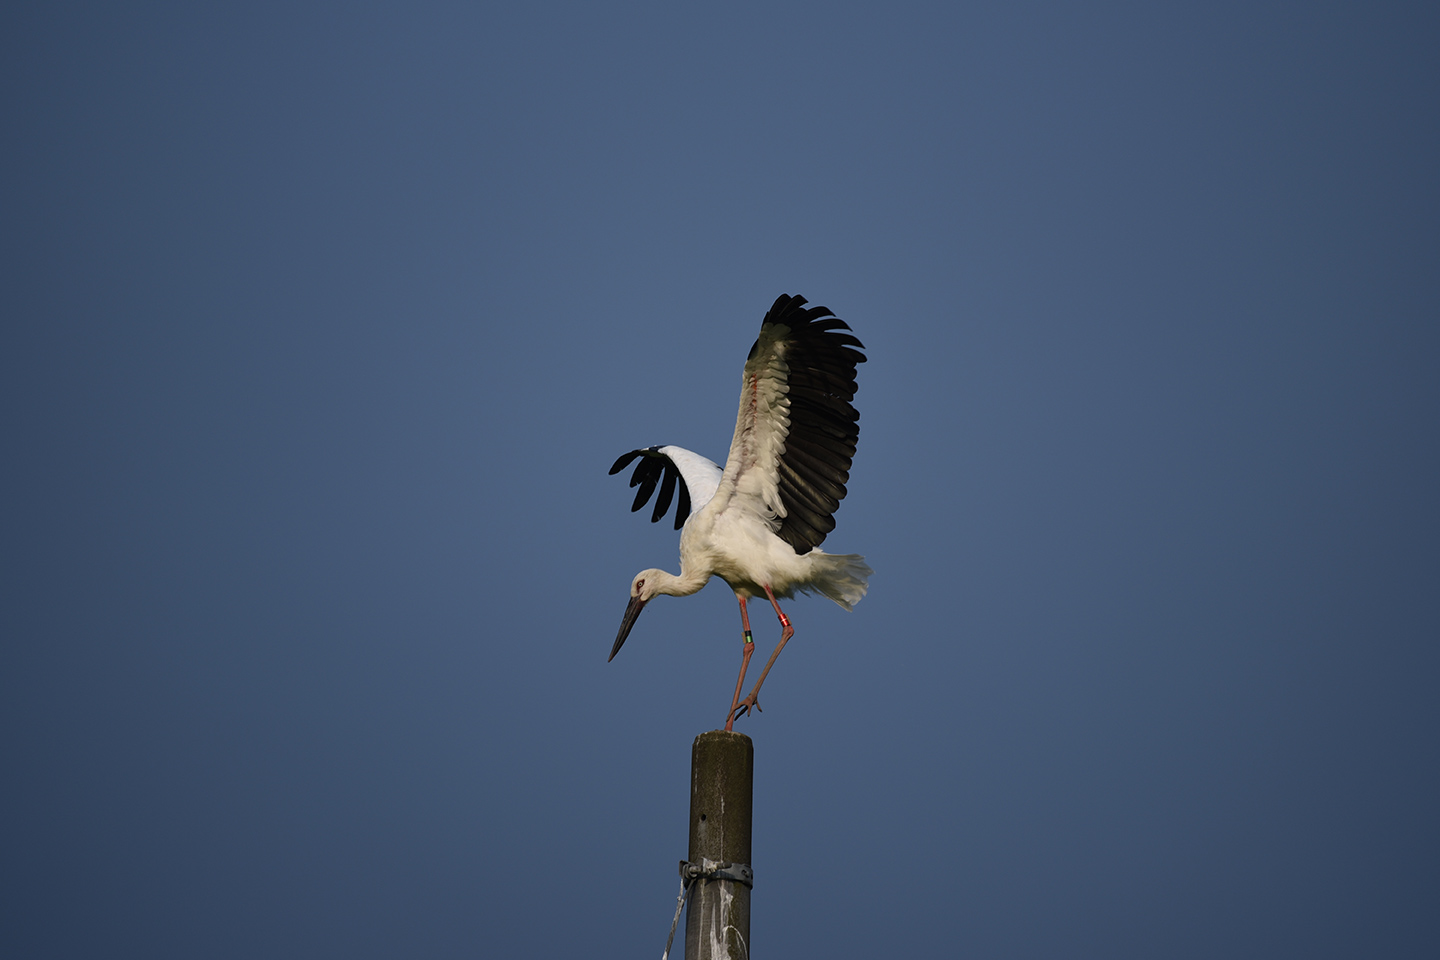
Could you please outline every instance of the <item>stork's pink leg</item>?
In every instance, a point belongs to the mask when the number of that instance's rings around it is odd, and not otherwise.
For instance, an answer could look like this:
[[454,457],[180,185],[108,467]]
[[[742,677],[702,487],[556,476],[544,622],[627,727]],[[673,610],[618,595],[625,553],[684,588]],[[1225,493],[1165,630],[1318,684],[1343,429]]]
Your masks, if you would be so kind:
[[733,724],[735,712],[740,696],[749,661],[754,651],[754,645],[748,620],[747,601],[745,597],[736,595],[739,603],[744,633],[744,644],[742,656],[742,662],[734,694],[732,700],[732,705],[727,717],[725,728],[727,732],[733,731]]
[[782,638],[772,654],[754,688],[744,701],[740,701],[732,711],[732,718],[742,716],[752,708],[758,711],[758,692],[768,673],[788,641],[792,637],[794,632],[790,621],[780,608],[773,592],[767,583],[764,589],[782,625]]

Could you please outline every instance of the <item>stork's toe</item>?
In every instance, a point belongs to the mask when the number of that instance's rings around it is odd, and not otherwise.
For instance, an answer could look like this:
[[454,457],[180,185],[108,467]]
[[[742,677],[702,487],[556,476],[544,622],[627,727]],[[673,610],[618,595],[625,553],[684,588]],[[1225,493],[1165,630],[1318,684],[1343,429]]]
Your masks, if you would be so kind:
[[763,709],[759,706],[757,695],[753,693],[737,705],[732,712],[731,719],[732,721],[746,715],[752,708],[757,712],[763,712]]

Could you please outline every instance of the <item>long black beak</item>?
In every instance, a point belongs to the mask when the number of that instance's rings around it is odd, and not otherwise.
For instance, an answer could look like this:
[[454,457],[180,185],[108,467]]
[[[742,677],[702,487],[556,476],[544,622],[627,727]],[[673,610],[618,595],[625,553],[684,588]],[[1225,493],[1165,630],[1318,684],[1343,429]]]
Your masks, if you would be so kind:
[[647,602],[638,596],[634,596],[629,601],[614,645],[607,662],[613,659],[622,646]]

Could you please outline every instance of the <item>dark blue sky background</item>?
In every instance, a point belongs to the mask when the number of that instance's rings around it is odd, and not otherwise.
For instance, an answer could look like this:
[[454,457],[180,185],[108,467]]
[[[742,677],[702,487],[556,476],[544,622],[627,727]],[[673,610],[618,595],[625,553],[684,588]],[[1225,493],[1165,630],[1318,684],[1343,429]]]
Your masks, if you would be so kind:
[[[877,574],[853,615],[815,598],[789,605],[798,633],[766,684],[765,713],[738,723],[756,742],[754,946],[760,956],[1175,957],[1433,957],[1440,948],[1440,97],[1440,19],[1427,3],[531,5],[54,3],[0,13],[3,96],[0,665],[0,929],[7,957],[631,957],[660,952],[685,850],[690,740],[722,723],[741,649],[733,598],[718,580],[696,597],[652,603],[617,660],[605,663],[636,570],[677,566],[675,532],[629,513],[630,490],[606,468],[633,446],[674,442],[723,461],[746,352],[774,296],[794,292],[836,310],[865,342],[860,453],[829,549],[865,553]],[[756,617],[762,656],[779,628]]]

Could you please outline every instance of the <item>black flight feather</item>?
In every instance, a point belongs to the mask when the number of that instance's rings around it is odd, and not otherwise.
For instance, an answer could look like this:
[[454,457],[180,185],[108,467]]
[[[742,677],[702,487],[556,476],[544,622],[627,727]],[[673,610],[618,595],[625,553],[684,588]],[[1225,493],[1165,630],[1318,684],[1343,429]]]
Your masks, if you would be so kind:
[[678,501],[675,520],[675,529],[680,530],[690,515],[691,501],[683,475],[669,457],[660,452],[658,446],[630,451],[620,456],[609,470],[610,476],[618,473],[636,459],[640,458],[628,486],[639,488],[631,508],[632,513],[638,511],[648,502],[659,486],[659,491],[650,522],[658,522],[668,511],[678,489]]
[[[779,351],[788,368],[787,391],[790,424],[784,451],[778,462],[778,492],[786,513],[776,533],[801,555],[820,545],[834,526],[833,516],[845,494],[858,434],[858,413],[851,404],[856,392],[856,366],[866,360],[861,341],[850,333],[850,327],[823,306],[806,308],[804,297],[780,296],[767,314],[761,326],[784,326],[789,332],[780,335]],[[758,339],[750,357],[758,351]]]

